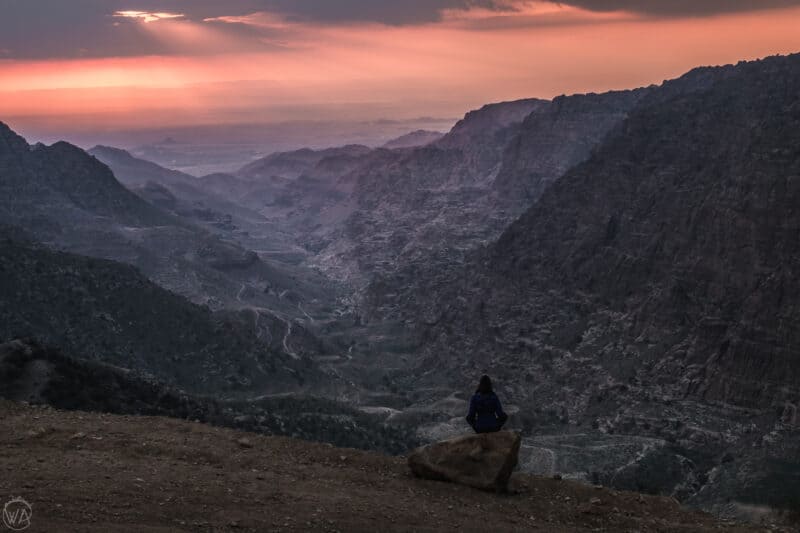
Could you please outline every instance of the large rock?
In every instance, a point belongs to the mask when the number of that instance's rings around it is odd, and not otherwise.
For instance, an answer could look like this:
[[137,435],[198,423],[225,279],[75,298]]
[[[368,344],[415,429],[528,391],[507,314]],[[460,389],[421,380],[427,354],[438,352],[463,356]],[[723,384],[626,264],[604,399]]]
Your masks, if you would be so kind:
[[521,439],[519,433],[508,431],[464,436],[431,444],[417,449],[409,456],[408,463],[414,475],[422,478],[455,482],[484,490],[506,490],[511,473],[517,463]]

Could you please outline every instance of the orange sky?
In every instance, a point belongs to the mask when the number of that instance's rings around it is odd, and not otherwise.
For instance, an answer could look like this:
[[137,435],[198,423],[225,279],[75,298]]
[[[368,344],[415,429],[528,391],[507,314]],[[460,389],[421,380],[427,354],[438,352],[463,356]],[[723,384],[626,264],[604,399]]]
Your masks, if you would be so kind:
[[[726,63],[800,51],[800,7],[700,17],[662,17],[624,12],[592,12],[552,3],[524,2],[516,11],[502,12],[477,9],[446,11],[439,21],[405,24],[301,22],[266,13],[196,21],[163,12],[161,17],[139,12],[122,18],[142,36],[158,44],[163,53],[142,56],[51,59],[0,59],[0,121],[69,123],[74,127],[141,127],[173,124],[310,119],[340,119],[409,118],[421,116],[454,117],[487,102],[641,86],[679,75],[695,66]],[[244,36],[226,30],[227,26],[246,29]]]

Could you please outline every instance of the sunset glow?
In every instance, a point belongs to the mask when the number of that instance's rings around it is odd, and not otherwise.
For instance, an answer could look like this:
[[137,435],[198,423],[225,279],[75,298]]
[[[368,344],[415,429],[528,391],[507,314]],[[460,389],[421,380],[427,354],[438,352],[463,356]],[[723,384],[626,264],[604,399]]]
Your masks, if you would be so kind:
[[153,22],[161,20],[170,19],[182,18],[185,15],[179,14],[159,12],[155,13],[151,12],[133,11],[116,11],[113,17],[118,17],[142,19],[145,23]]
[[[229,122],[241,120],[241,109],[251,109],[251,116],[264,121],[304,118],[303,108],[326,109],[334,115],[351,106],[366,104],[353,118],[457,116],[471,108],[493,101],[632,87],[658,83],[698,65],[721,64],[800,50],[800,7],[712,14],[666,16],[622,10],[594,11],[568,4],[532,1],[493,3],[492,7],[444,7],[434,19],[400,24],[366,20],[343,21],[313,20],[282,12],[255,11],[226,14],[208,9],[197,13],[170,11],[174,1],[154,10],[113,10],[97,20],[103,37],[109,39],[108,51],[78,46],[78,37],[71,35],[63,51],[27,49],[0,36],[0,116],[15,123],[58,121],[62,117],[82,117],[96,124],[131,126],[163,120],[166,116],[143,113],[169,110],[168,120]],[[158,8],[156,1],[142,3]]]

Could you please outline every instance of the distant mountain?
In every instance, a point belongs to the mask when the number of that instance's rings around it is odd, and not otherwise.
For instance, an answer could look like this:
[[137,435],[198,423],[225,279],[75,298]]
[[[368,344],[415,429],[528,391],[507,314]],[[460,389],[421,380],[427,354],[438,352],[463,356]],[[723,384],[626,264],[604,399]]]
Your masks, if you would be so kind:
[[333,278],[361,287],[376,275],[391,277],[399,265],[427,261],[441,253],[443,262],[459,262],[463,251],[493,239],[534,201],[541,192],[571,166],[586,158],[612,127],[620,123],[646,90],[596,95],[580,95],[549,101],[533,99],[487,105],[466,115],[446,135],[423,146],[397,150],[353,146],[317,151],[308,149],[272,155],[243,167],[235,176],[215,174],[202,179],[203,186],[263,215],[269,222],[297,238],[309,253],[304,261]]
[[149,181],[171,186],[179,185],[190,186],[196,183],[197,179],[187,174],[177,171],[168,169],[146,160],[134,157],[128,151],[108,146],[98,145],[86,152],[95,157],[113,169],[115,177],[122,183],[130,188],[145,186]]
[[363,156],[369,152],[370,148],[360,145],[348,145],[341,147],[319,150],[305,149],[289,152],[283,152],[275,153],[246,165],[236,172],[237,176],[253,180],[276,177],[292,180],[310,171],[324,159],[355,157]]
[[[239,244],[229,228],[213,227],[213,232],[199,227],[195,222],[207,213],[209,227],[226,223],[215,218],[217,211],[212,207],[197,210],[199,206],[188,208],[193,191],[210,202],[213,195],[184,187],[189,178],[145,162],[128,157],[125,153],[98,149],[116,165],[131,183],[148,183],[156,179],[163,180],[162,186],[143,187],[142,194],[154,201],[150,204],[120,184],[107,166],[78,148],[65,143],[58,143],[50,147],[38,145],[32,147],[3,124],[0,132],[0,222],[25,229],[37,240],[53,248],[94,257],[110,259],[134,265],[155,282],[192,300],[219,309],[267,310],[265,319],[289,330],[289,321],[306,315],[298,309],[298,303],[336,298],[336,289],[315,273],[282,266],[261,259],[258,253]],[[268,221],[262,221],[258,233],[269,237],[246,242],[255,245],[274,242]],[[236,220],[245,220],[247,210],[238,207]],[[186,216],[185,208],[193,212],[192,219]],[[218,203],[214,207],[223,210],[224,204]],[[136,178],[140,172],[148,178]]]
[[[0,189],[8,190],[0,200],[0,222],[21,227],[31,232],[36,239],[54,247],[86,255],[117,260],[135,265],[156,282],[193,300],[217,308],[236,305],[242,286],[258,288],[250,292],[251,304],[287,313],[296,312],[296,303],[283,303],[277,295],[287,290],[313,299],[325,293],[324,281],[310,274],[303,279],[265,262],[255,253],[239,245],[234,238],[226,238],[226,228],[215,228],[214,235],[183,216],[175,216],[147,202],[121,185],[106,165],[81,150],[66,143],[58,143],[50,147],[40,145],[30,148],[24,140],[3,126],[6,137],[13,140],[0,146],[0,164],[4,164]],[[110,152],[128,181],[143,183],[161,178],[170,195],[151,187],[152,199],[160,194],[167,209],[170,202],[179,202],[172,212],[182,214],[194,190],[184,186],[189,178],[145,162],[125,157],[124,153]],[[219,203],[208,207],[209,225],[225,223],[214,218],[215,208],[222,210],[225,204]],[[246,210],[238,206],[237,220],[246,219]],[[201,191],[195,193],[210,201],[213,196]],[[203,218],[203,208],[192,217]],[[136,178],[139,171],[148,178]],[[258,231],[269,234],[268,227]]]
[[411,148],[426,145],[439,140],[445,135],[440,132],[421,130],[417,130],[389,141],[382,146],[383,148],[392,149],[396,149]]
[[[285,250],[286,260],[294,260],[296,264],[307,262],[320,246],[309,234],[335,227],[353,211],[352,192],[355,182],[349,177],[359,168],[391,151],[382,149],[373,150],[357,144],[342,147],[320,150],[303,149],[293,152],[277,153],[247,165],[235,174],[216,173],[199,178],[198,184],[203,190],[242,206],[249,212],[257,212],[263,221],[261,228],[246,228],[248,236],[236,235],[237,240],[267,250]],[[261,236],[261,245],[257,240]]]
[[280,176],[272,176],[255,181],[227,173],[215,173],[198,178],[198,182],[203,189],[221,197],[229,199],[249,209],[259,211],[265,207],[274,204],[278,198],[293,180]]
[[120,185],[108,168],[85,154],[81,149],[61,141],[51,146],[39,144],[31,146],[4,124],[0,123],[0,210],[0,217],[5,221],[14,222],[21,226],[30,226],[42,232],[59,233],[66,230],[58,220],[46,220],[47,214],[56,209],[64,209],[65,215],[83,219],[88,224],[96,224],[98,219],[109,219],[125,225],[151,225],[178,224],[176,220],[150,205]]
[[537,202],[492,245],[469,256],[462,268],[418,273],[419,287],[400,296],[407,307],[402,317],[423,332],[419,345],[427,355],[409,370],[401,387],[428,386],[448,375],[454,386],[486,371],[504,385],[505,394],[525,415],[530,432],[553,435],[547,446],[556,456],[568,452],[558,444],[574,432],[595,432],[597,441],[613,435],[621,445],[632,446],[634,436],[647,450],[619,471],[609,467],[606,459],[588,454],[573,466],[607,483],[650,485],[648,490],[670,493],[711,509],[730,501],[733,512],[747,505],[789,506],[784,494],[800,492],[796,471],[800,424],[800,371],[798,299],[800,288],[794,267],[800,262],[798,206],[800,202],[800,54],[715,69],[701,69],[648,93],[587,159],[547,187]]
[[[259,249],[290,248],[291,244],[257,212],[231,200],[237,198],[235,182],[240,179],[222,174],[199,178],[173,170],[167,169],[149,161],[134,157],[128,151],[106,146],[96,146],[87,152],[110,167],[119,181],[139,196],[156,206],[217,234],[221,237],[235,240],[243,245]],[[248,185],[242,188],[242,196],[246,195],[252,188]],[[226,185],[217,186],[218,182]]]

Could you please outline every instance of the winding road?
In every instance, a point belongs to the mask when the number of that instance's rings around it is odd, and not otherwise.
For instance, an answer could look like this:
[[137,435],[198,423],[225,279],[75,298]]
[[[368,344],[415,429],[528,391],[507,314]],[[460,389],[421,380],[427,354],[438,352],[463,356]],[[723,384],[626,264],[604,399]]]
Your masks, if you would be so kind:
[[[260,316],[261,312],[269,314],[283,322],[285,326],[285,333],[282,342],[284,352],[294,359],[299,360],[300,356],[289,347],[288,342],[292,332],[292,324],[290,320],[281,316],[274,312],[268,309],[249,305],[242,300],[242,297],[247,288],[246,284],[243,284],[237,295],[237,301],[244,304],[244,308],[254,312],[254,325],[257,337],[262,339],[262,333],[264,329],[260,327]],[[272,341],[272,337],[268,327],[266,330],[269,335],[268,343]]]

